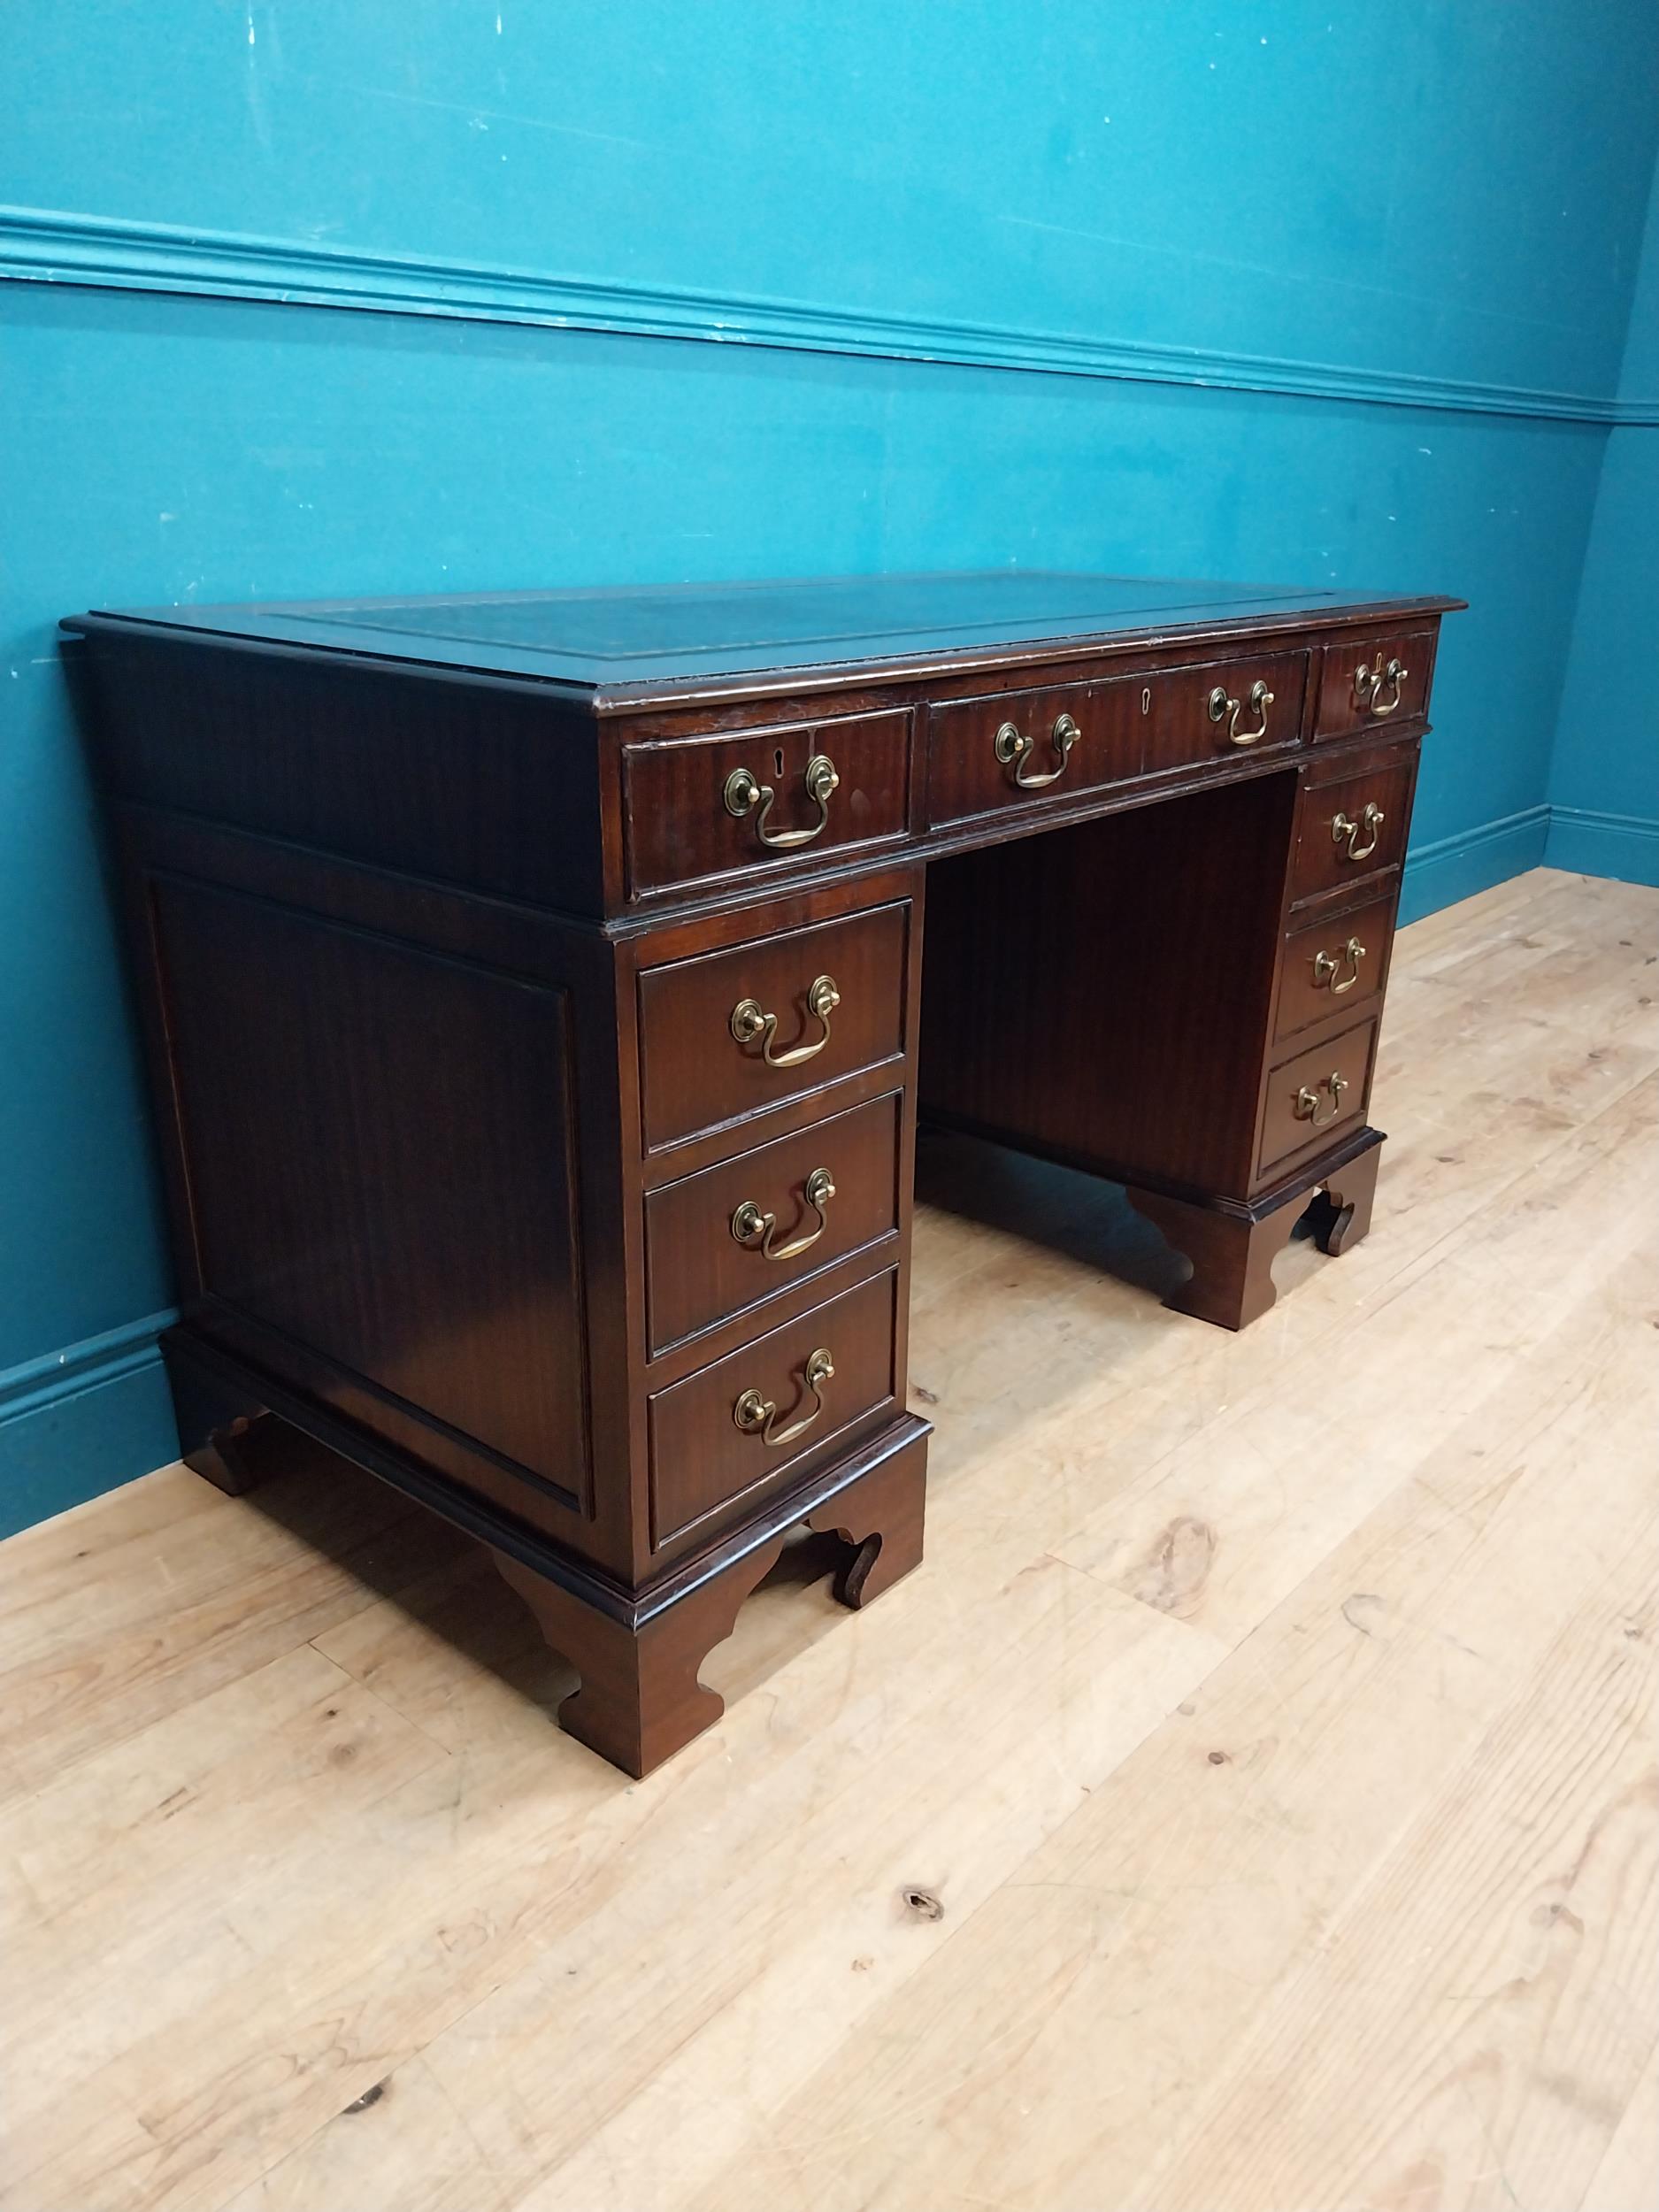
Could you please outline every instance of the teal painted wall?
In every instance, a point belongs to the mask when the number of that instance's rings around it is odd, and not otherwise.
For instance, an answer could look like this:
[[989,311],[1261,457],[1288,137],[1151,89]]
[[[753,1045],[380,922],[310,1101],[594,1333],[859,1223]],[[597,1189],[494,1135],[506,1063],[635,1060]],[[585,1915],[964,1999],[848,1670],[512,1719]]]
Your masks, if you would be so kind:
[[[1271,5],[1010,1],[585,8],[375,0],[337,10],[150,0],[79,8],[31,2],[0,12],[0,1526],[31,1519],[170,1456],[173,1441],[150,1342],[170,1292],[91,811],[56,653],[56,618],[82,605],[1020,563],[1455,590],[1473,603],[1447,628],[1408,896],[1436,904],[1538,858],[1577,591],[1614,416],[1659,120],[1659,19],[1638,2]],[[1635,411],[1659,396],[1658,376],[1624,395]]]
[[[1659,637],[1659,425],[1650,421],[1611,429],[1604,450],[1550,773],[1551,818],[1545,857],[1551,865],[1659,886],[1659,701],[1651,680],[1655,639]],[[1659,392],[1659,180],[1655,174],[1619,385],[1622,397],[1638,401]]]
[[1121,339],[1571,390],[1609,388],[1617,373],[1653,153],[1655,20],[1642,0],[1271,0],[1249,10],[1222,0],[619,0],[607,7],[504,0],[361,0],[331,9],[279,0],[12,0],[0,102],[9,199],[29,205],[368,250],[1043,330],[1109,331]]

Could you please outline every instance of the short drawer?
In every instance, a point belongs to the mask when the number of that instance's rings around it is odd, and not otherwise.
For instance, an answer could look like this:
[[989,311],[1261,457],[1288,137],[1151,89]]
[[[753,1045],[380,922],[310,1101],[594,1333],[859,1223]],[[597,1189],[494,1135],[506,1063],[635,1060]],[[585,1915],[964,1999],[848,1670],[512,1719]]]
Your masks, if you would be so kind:
[[929,817],[935,826],[1063,797],[1112,781],[1132,779],[1141,772],[1150,695],[1141,678],[998,694],[933,707],[928,720]]
[[648,1332],[652,1355],[783,1292],[834,1263],[897,1232],[899,1218],[899,1155],[902,1098],[896,1092],[657,1189],[645,1199]]
[[1354,774],[1306,782],[1298,800],[1295,852],[1292,866],[1292,899],[1296,902],[1398,867],[1404,853],[1416,763],[1413,749],[1395,752]]
[[1374,1018],[1313,1048],[1270,1071],[1263,1118],[1258,1172],[1263,1175],[1302,1152],[1327,1146],[1363,1121],[1368,1100],[1378,1025]]
[[1432,628],[1351,640],[1325,649],[1314,732],[1317,739],[1349,735],[1374,727],[1385,732],[1390,722],[1419,719],[1426,710],[1436,638]]
[[783,870],[831,852],[902,838],[909,827],[910,713],[906,710],[718,735],[637,743],[624,748],[625,830],[629,890],[636,895],[757,869]]
[[1392,889],[1384,896],[1333,918],[1321,918],[1288,934],[1281,960],[1274,1033],[1276,1043],[1340,1010],[1364,1007],[1381,992],[1385,982],[1393,933],[1396,895]]
[[638,978],[643,1135],[647,1148],[656,1148],[757,1113],[842,1077],[898,1057],[906,1049],[905,1013],[911,902],[902,901],[844,918],[649,969]]
[[1250,656],[1166,671],[1147,680],[1151,699],[1147,769],[1164,770],[1225,757],[1269,749],[1295,741],[1300,734],[1310,657],[1304,649],[1287,653]]
[[761,1338],[649,1399],[649,1480],[653,1547],[659,1549],[796,1466],[799,1462],[891,1404],[895,1395],[895,1356],[897,1277],[891,1270]]

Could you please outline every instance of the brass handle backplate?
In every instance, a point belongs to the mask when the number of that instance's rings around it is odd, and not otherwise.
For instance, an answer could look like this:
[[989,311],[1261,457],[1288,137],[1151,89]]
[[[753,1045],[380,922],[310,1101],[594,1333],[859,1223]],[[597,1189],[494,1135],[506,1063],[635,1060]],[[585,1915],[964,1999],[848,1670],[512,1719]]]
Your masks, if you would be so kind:
[[[1253,744],[1267,734],[1268,710],[1275,696],[1263,680],[1252,684],[1247,698],[1231,697],[1225,687],[1217,686],[1210,693],[1208,703],[1209,716],[1213,723],[1227,722],[1227,735],[1232,743],[1241,746]],[[1257,718],[1256,727],[1240,730],[1240,718],[1247,705]]]
[[1071,751],[1082,733],[1078,724],[1068,711],[1058,715],[1051,730],[1051,743],[1057,764],[1051,771],[1033,775],[1025,772],[1035,742],[1011,721],[1004,721],[996,732],[994,745],[996,758],[1003,765],[1010,783],[1022,789],[1040,789],[1054,783],[1064,774]]
[[1363,803],[1358,821],[1349,818],[1344,810],[1338,810],[1332,823],[1333,841],[1340,846],[1346,841],[1344,857],[1351,861],[1359,861],[1370,857],[1377,847],[1379,832],[1386,818],[1384,810],[1373,801]]
[[776,1225],[776,1213],[763,1210],[752,1201],[743,1201],[733,1213],[730,1225],[733,1238],[742,1246],[757,1247],[764,1257],[776,1261],[789,1261],[811,1248],[827,1227],[826,1209],[835,1194],[835,1186],[829,1170],[821,1167],[814,1169],[805,1180],[803,1192],[806,1205],[817,1217],[817,1227],[781,1246],[772,1243]]
[[770,849],[781,850],[801,847],[818,838],[828,822],[828,801],[839,784],[839,775],[828,756],[818,753],[808,762],[803,779],[806,794],[819,810],[817,821],[806,828],[773,832],[766,827],[776,794],[772,786],[760,783],[746,767],[733,770],[726,780],[723,796],[726,811],[738,819],[745,818],[758,806],[754,826],[758,841]]
[[1354,676],[1354,695],[1356,706],[1379,718],[1393,713],[1402,703],[1402,687],[1410,671],[1395,657],[1391,657],[1385,664],[1379,650],[1375,665],[1362,662]]
[[[1333,996],[1343,995],[1354,987],[1360,979],[1360,964],[1366,956],[1366,949],[1356,936],[1350,936],[1340,955],[1321,950],[1316,955],[1313,964],[1315,987],[1329,987]],[[1350,972],[1341,981],[1335,980],[1345,964]]]
[[[1295,1118],[1308,1122],[1314,1129],[1328,1125],[1340,1114],[1341,1095],[1349,1087],[1348,1079],[1334,1070],[1320,1085],[1311,1087],[1303,1086],[1297,1093],[1294,1107]],[[1319,1110],[1321,1102],[1318,1094],[1321,1089],[1329,1094],[1330,1111],[1323,1114]]]
[[779,1054],[773,1051],[779,1016],[764,1010],[754,998],[744,998],[733,1009],[729,1024],[731,1033],[740,1045],[747,1046],[760,1039],[761,1056],[767,1064],[777,1069],[790,1069],[816,1056],[830,1041],[830,1015],[841,1001],[833,978],[822,974],[815,979],[806,995],[807,1011],[822,1024],[823,1034],[817,1040]]
[[835,1373],[830,1350],[820,1347],[810,1353],[803,1370],[804,1396],[812,1399],[811,1410],[780,1431],[773,1428],[778,1410],[776,1402],[764,1398],[759,1391],[752,1388],[743,1391],[733,1404],[733,1416],[735,1427],[746,1433],[758,1433],[766,1446],[777,1448],[793,1442],[813,1425],[824,1408],[822,1386]]

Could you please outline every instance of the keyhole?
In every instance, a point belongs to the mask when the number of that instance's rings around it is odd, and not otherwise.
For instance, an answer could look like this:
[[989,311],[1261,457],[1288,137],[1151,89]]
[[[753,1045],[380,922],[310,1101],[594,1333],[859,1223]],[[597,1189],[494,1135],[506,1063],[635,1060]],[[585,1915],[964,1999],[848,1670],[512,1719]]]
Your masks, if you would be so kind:
[[1144,717],[1149,713],[1150,701],[1150,692],[1149,687],[1143,687],[1141,698],[1141,711]]
[[780,779],[784,773],[784,757],[781,749],[777,749],[774,754],[775,772]]

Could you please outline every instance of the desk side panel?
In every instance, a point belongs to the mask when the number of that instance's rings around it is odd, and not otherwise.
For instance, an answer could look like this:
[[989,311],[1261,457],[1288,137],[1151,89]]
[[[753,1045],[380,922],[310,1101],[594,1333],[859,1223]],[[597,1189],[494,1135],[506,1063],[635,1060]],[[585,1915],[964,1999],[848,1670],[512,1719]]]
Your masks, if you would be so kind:
[[626,1350],[632,1325],[620,1250],[614,951],[597,933],[254,840],[137,811],[122,817],[122,870],[128,931],[168,1188],[186,1333],[222,1349],[373,1442],[620,1574],[631,1558]]
[[111,795],[428,879],[579,914],[603,913],[609,878],[619,875],[619,833],[613,809],[603,806],[599,726],[586,710],[546,687],[449,672],[402,669],[300,649],[172,637],[135,629],[100,631],[66,650],[101,784]]

